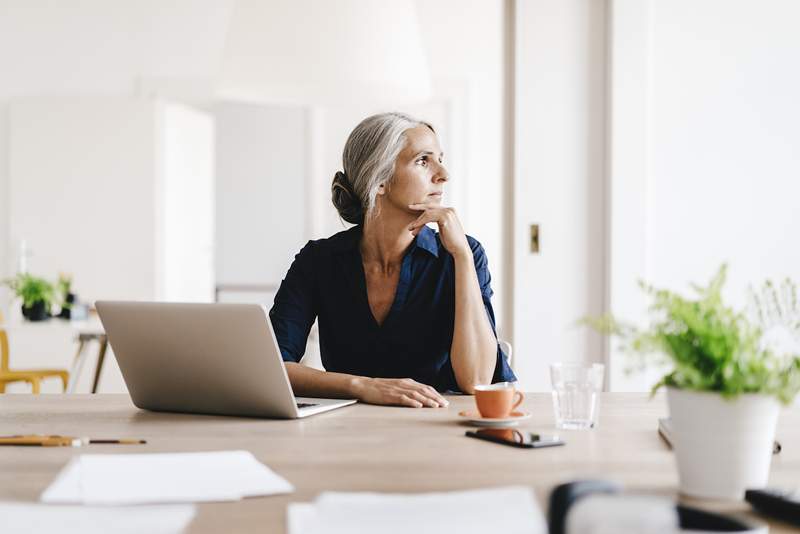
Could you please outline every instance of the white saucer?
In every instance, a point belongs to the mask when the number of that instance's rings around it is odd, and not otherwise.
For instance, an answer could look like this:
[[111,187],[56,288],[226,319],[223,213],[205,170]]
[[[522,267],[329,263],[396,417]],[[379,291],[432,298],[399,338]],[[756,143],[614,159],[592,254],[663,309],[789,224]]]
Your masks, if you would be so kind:
[[512,412],[510,416],[505,418],[483,418],[478,411],[463,411],[458,414],[460,418],[476,426],[487,427],[506,427],[517,426],[519,422],[530,418],[532,414],[528,412],[516,411]]

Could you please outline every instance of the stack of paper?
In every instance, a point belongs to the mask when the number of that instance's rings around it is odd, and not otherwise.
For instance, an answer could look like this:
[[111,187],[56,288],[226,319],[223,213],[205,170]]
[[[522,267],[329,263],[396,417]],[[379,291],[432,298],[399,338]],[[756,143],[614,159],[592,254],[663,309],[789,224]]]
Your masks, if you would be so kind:
[[504,487],[500,488],[443,493],[411,494],[340,493],[322,493],[314,503],[292,503],[288,510],[289,534],[350,534],[354,532],[380,532],[384,534],[440,534],[444,532],[457,532],[461,534],[485,534],[489,532],[501,532],[505,534],[546,534],[547,528],[546,523],[530,489],[525,487]]
[[249,451],[219,451],[194,453],[81,455],[70,461],[41,496],[42,503],[73,503],[99,505],[227,501],[239,500],[245,497],[289,493],[294,490],[291,484],[261,463]]
[[127,507],[97,507],[35,504],[10,502],[0,502],[0,513],[3,534],[59,532],[64,533],[99,534],[177,534],[184,531],[195,514],[195,507],[191,505],[162,505]]

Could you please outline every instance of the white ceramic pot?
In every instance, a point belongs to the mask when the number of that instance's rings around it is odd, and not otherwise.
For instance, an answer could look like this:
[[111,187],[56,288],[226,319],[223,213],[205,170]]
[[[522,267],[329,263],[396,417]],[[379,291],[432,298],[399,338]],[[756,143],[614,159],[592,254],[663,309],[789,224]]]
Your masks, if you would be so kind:
[[673,431],[673,443],[680,480],[680,492],[688,496],[719,499],[743,499],[745,489],[762,488],[767,484],[779,409],[779,404],[774,398],[763,395],[745,394],[729,400],[716,393],[688,391],[668,387],[668,402]]

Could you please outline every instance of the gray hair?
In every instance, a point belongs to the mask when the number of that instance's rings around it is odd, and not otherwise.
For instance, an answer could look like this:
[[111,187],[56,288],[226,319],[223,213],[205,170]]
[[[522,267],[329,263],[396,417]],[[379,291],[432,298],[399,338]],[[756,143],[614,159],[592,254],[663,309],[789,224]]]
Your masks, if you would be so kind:
[[426,122],[415,119],[405,114],[394,112],[372,115],[359,123],[349,135],[343,151],[343,172],[339,171],[334,176],[331,189],[333,203],[342,219],[353,224],[362,224],[367,216],[373,216],[377,193],[380,186],[389,182],[394,174],[396,160],[406,143],[406,131],[415,127],[424,126],[435,132],[432,126]]

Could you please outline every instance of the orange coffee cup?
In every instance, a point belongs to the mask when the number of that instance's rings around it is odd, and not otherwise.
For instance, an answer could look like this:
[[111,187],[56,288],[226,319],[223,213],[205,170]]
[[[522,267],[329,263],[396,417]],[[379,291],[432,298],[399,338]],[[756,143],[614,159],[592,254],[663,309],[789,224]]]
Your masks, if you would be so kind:
[[518,407],[525,397],[521,392],[515,390],[514,384],[509,382],[502,382],[489,385],[481,385],[475,386],[475,397],[478,410],[483,418],[504,418],[510,416],[514,409]]

